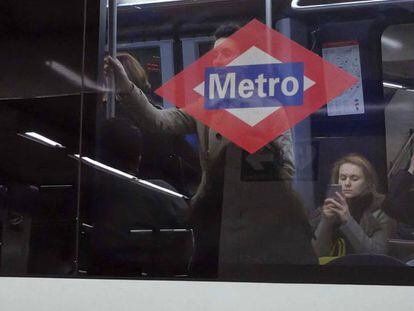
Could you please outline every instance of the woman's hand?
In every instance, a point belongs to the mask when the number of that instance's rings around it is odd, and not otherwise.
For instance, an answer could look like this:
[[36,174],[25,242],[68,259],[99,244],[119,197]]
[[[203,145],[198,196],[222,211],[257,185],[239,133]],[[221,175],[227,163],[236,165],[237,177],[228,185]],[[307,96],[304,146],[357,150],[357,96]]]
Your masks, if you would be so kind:
[[109,76],[113,75],[115,80],[115,84],[116,92],[122,94],[129,93],[133,87],[133,83],[130,81],[128,76],[124,68],[119,60],[107,55],[104,60],[104,71],[105,75]]
[[325,200],[323,205],[321,211],[322,218],[326,221],[331,224],[334,224],[337,220],[337,216],[334,210],[334,206],[333,199],[328,198],[328,199]]
[[333,204],[332,210],[340,220],[341,224],[345,224],[352,216],[351,216],[348,204],[343,196],[338,192],[336,192],[337,198],[338,196],[339,201],[332,199],[326,199],[331,203]]

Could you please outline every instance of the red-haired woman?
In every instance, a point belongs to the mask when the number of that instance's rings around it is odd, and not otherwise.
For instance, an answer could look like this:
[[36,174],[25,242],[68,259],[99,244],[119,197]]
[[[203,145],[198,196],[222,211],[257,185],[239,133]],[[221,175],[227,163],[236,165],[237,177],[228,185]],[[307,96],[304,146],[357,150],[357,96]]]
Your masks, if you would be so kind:
[[342,185],[342,191],[336,193],[330,198],[326,198],[322,207],[313,242],[314,249],[318,256],[330,256],[336,240],[342,237],[346,243],[346,254],[387,254],[387,240],[392,234],[395,227],[395,222],[388,216],[384,213],[384,202],[385,196],[377,192],[377,178],[375,170],[369,161],[363,156],[356,154],[349,154],[336,161],[333,167],[331,177],[331,183]]

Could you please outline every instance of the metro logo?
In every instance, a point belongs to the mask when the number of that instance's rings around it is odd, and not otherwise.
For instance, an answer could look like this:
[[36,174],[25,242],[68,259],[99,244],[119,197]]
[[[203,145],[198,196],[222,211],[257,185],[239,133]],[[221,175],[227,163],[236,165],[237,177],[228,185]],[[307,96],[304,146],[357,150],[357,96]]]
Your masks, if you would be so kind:
[[[358,79],[323,59],[317,55],[256,20],[253,20],[173,78],[155,92],[199,121],[222,135],[250,153],[255,152],[316,111],[356,83]],[[237,51],[226,64],[221,64],[217,68],[217,56],[224,51],[235,48]]]
[[269,64],[242,66],[214,67],[207,68],[205,72],[205,86],[204,93],[205,101],[204,105],[206,109],[244,108],[261,107],[269,107],[303,105],[304,75],[304,67],[303,63],[284,63],[282,64]]

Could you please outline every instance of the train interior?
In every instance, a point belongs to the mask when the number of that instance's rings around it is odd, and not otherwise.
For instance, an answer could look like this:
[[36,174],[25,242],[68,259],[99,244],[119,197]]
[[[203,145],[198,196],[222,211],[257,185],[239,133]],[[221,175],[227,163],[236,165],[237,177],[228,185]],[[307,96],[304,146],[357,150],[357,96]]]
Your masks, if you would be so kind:
[[[94,231],[96,219],[103,215],[109,202],[121,210],[140,204],[163,204],[165,198],[155,198],[155,194],[170,198],[175,209],[195,194],[202,172],[199,159],[197,135],[159,135],[144,132],[140,149],[142,159],[136,172],[127,171],[132,137],[116,133],[105,139],[108,115],[124,118],[126,113],[118,108],[110,113],[104,96],[105,90],[103,63],[112,31],[116,32],[117,52],[128,52],[140,62],[148,75],[151,91],[148,96],[157,109],[173,109],[172,104],[155,94],[155,90],[213,48],[213,34],[219,25],[231,22],[243,25],[254,19],[264,23],[269,9],[264,0],[141,1],[118,1],[115,27],[106,1],[19,0],[0,3],[0,29],[2,74],[0,78],[1,143],[0,164],[0,242],[0,275],[27,276],[70,276],[93,277],[97,275]],[[390,179],[397,170],[406,168],[413,153],[414,127],[414,1],[385,1],[373,4],[353,4],[348,1],[271,1],[270,14],[273,28],[319,56],[327,55],[331,46],[352,42],[360,47],[354,55],[362,83],[357,112],[343,113],[323,107],[292,128],[296,171],[293,184],[309,214],[323,203],[332,164],[340,157],[350,152],[362,153],[374,166],[378,174],[380,193],[387,193]],[[194,234],[191,222],[185,214],[174,225],[140,226],[130,232],[141,251],[132,254],[141,268],[132,277],[188,278],[194,247]],[[255,190],[275,181],[265,162],[250,163],[242,154],[242,174],[224,181],[226,191],[223,203],[232,205],[247,197],[254,201],[254,194],[241,196],[238,192],[246,182]],[[414,265],[414,228],[400,222],[397,235],[390,240],[390,255],[410,266]],[[118,165],[113,167],[106,160],[109,153]]]

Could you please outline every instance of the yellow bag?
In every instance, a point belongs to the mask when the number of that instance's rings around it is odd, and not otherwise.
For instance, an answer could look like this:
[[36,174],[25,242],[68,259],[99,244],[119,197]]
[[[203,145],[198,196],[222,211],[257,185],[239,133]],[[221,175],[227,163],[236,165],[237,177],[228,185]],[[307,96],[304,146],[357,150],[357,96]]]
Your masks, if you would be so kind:
[[328,264],[330,262],[335,259],[346,255],[346,250],[345,241],[343,238],[340,238],[336,239],[333,245],[329,256],[319,257],[319,264],[322,265]]

